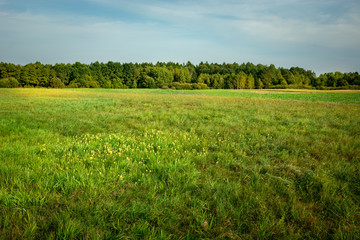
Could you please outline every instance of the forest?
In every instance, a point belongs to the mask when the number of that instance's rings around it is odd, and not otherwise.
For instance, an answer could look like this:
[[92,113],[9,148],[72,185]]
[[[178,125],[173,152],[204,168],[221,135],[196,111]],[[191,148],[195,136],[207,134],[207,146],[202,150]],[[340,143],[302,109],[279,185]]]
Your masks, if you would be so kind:
[[275,88],[279,89],[290,88],[329,89],[360,89],[360,76],[358,72],[348,73],[335,72],[322,74],[318,76],[312,71],[298,67],[284,68],[276,68],[273,64],[269,65],[246,63],[241,64],[235,63],[229,64],[225,63],[221,64],[204,62],[194,65],[190,62],[182,64],[172,62],[144,63],[122,63],[109,61],[108,63],[95,62],[90,64],[85,64],[78,62],[71,64],[58,63],[54,65],[44,64],[38,62],[22,65],[0,62],[0,88],[29,87],[60,88],[159,88],[186,89],[268,89]]

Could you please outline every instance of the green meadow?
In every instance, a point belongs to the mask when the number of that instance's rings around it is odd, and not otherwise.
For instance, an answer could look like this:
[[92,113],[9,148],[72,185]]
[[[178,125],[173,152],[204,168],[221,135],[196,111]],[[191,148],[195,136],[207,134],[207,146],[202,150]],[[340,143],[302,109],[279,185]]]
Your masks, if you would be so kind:
[[259,90],[197,90],[181,91],[166,89],[105,90],[101,89],[0,89],[0,239],[267,239],[359,239],[360,232],[360,91]]

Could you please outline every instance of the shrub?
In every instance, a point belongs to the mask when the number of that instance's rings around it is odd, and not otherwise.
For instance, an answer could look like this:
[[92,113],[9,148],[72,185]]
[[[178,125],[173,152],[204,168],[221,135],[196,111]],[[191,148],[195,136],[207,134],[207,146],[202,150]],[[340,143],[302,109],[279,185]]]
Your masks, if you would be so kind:
[[194,83],[193,86],[194,89],[208,89],[210,88],[206,85],[208,84],[202,83]]
[[346,85],[348,86],[336,87],[332,87],[322,86],[316,87],[316,89],[321,90],[349,90],[347,89],[356,90],[360,90],[360,86],[356,85]]
[[184,90],[201,89],[209,89],[207,85],[204,83],[187,83],[173,82],[171,85],[171,89]]
[[14,78],[12,77],[8,78],[6,78],[0,79],[0,88],[15,88],[20,86],[19,82]]
[[55,88],[65,88],[65,84],[61,81],[62,80],[56,77],[54,79],[53,77],[50,81],[50,87]]
[[192,85],[191,83],[187,83],[173,82],[171,85],[171,87],[177,89],[177,90],[188,89],[188,90],[192,89]]

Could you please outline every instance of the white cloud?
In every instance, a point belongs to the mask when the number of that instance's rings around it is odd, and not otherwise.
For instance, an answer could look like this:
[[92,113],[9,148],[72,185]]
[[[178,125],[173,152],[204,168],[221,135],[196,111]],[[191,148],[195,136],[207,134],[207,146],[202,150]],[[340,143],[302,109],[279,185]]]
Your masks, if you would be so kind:
[[[344,59],[339,53],[360,53],[360,25],[359,2],[348,0],[343,1],[341,11],[335,12],[329,10],[339,5],[339,1],[281,0],[270,1],[266,0],[221,1],[217,0],[183,1],[144,1],[86,0],[103,8],[111,8],[131,16],[133,18],[101,16],[59,12],[41,15],[28,12],[0,12],[0,48],[1,56],[4,60],[25,63],[36,60],[53,63],[62,61],[67,62],[80,61],[84,62],[99,61],[173,61],[180,62],[190,60],[196,63],[200,61],[233,62],[251,61],[255,63],[274,63],[280,66],[310,66],[318,66],[319,60],[325,63],[317,71],[324,71],[327,62],[330,69],[338,63],[358,68],[354,64],[360,60],[356,54]],[[138,16],[142,18],[133,20]],[[5,1],[0,0],[0,5]]]
[[[345,1],[341,3],[349,11],[339,15],[330,22],[325,22],[331,17],[331,13],[321,12],[325,9],[338,4],[338,1],[317,1],[317,2],[302,0],[277,0],[273,1],[263,0],[229,1],[207,0],[193,2],[183,1],[159,2],[138,1],[127,3],[116,1],[108,0],[104,3],[114,7],[123,8],[140,13],[150,19],[160,20],[180,29],[184,33],[194,31],[200,31],[200,33],[211,33],[214,38],[225,33],[234,37],[247,35],[272,41],[321,45],[329,47],[342,48],[357,47],[360,40],[360,14],[355,11],[357,4],[352,1]],[[96,0],[92,0],[101,3],[103,1]],[[300,14],[290,14],[300,12]]]
[[267,39],[270,41],[274,41],[295,43],[299,43],[331,47],[332,48],[356,48],[360,40],[360,31],[351,24],[345,23],[339,23],[327,25],[305,22],[297,20],[286,20],[276,17],[266,20],[249,20],[237,21],[232,23],[234,29],[236,29],[241,33],[246,33],[259,38]]
[[79,24],[74,24],[69,21],[63,21],[63,19],[49,18],[48,16],[32,15],[27,13],[17,14],[0,13],[0,32],[6,32],[8,36],[0,37],[1,48],[3,48],[2,57],[12,59],[16,54],[22,63],[33,61],[57,62],[61,61],[70,62],[80,61],[84,62],[113,60],[118,61],[177,61],[176,59],[189,59],[192,55],[204,56],[208,50],[215,47],[208,41],[200,41],[196,39],[179,37],[175,29],[165,29],[159,26],[155,23],[130,23],[118,21],[104,22],[83,21]]

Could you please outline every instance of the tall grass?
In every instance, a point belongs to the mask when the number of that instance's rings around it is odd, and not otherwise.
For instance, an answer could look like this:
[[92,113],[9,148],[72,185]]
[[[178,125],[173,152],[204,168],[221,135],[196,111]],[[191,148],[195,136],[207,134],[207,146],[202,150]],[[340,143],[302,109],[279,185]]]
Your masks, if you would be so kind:
[[[283,100],[250,96],[234,97],[232,91],[224,92],[224,96],[213,96],[218,90],[200,93],[152,90],[144,91],[69,90],[25,89],[6,90],[0,89],[0,239],[76,239],[80,238],[103,239],[125,238],[166,239],[192,239],[199,238],[238,239],[319,238],[356,239],[360,234],[360,176],[359,172],[360,140],[360,105],[352,104],[307,101]],[[251,93],[257,96],[277,94],[290,95],[294,93],[268,93],[266,94]],[[314,98],[322,96],[311,92]]]

